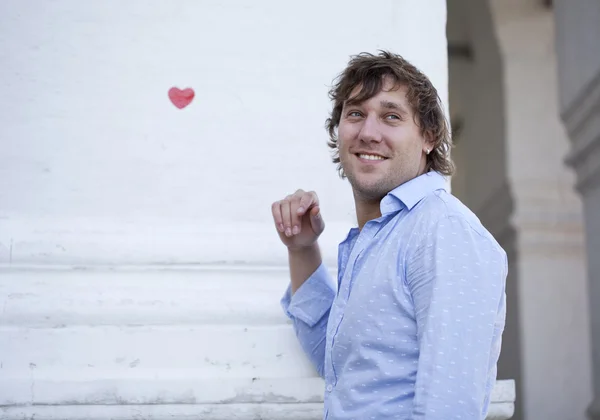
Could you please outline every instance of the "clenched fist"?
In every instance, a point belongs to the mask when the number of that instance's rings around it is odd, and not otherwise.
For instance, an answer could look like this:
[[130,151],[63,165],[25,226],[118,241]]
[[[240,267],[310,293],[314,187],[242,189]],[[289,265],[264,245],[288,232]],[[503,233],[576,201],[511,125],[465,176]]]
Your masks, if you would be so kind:
[[294,194],[289,195],[282,200],[273,203],[272,208],[273,218],[281,240],[288,248],[292,249],[309,247],[315,243],[324,229],[325,225],[320,213],[319,201],[315,192],[306,192],[302,190],[297,190]]

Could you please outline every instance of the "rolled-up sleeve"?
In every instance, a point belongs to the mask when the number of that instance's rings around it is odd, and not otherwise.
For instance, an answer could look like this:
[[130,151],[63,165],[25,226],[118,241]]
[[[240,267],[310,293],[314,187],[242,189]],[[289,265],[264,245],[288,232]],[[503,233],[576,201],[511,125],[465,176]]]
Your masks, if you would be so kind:
[[287,288],[281,300],[281,305],[287,317],[292,320],[296,335],[303,349],[321,376],[323,376],[323,371],[325,351],[325,345],[328,317],[336,292],[336,287],[325,265],[321,264],[317,269],[292,296],[291,291],[291,285]]
[[489,405],[489,399],[496,377],[496,364],[500,353],[501,337],[505,320],[505,283],[507,272],[506,254],[489,235],[473,227],[461,217],[446,217],[432,225],[425,237],[421,238],[411,251],[406,267],[406,280],[414,302],[417,326],[419,354],[412,419],[442,420],[461,419],[479,420],[485,418]]

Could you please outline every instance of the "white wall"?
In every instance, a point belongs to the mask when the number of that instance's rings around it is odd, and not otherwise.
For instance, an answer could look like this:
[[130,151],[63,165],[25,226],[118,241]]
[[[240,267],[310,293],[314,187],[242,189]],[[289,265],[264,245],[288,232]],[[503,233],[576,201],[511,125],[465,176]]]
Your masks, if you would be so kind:
[[[445,103],[447,96],[447,64],[445,30],[445,1],[372,1],[367,8],[361,1],[295,2],[268,1],[63,1],[4,1],[0,3],[0,140],[0,402],[2,418],[84,419],[185,418],[228,419],[307,419],[321,416],[322,384],[301,351],[278,303],[288,280],[285,253],[271,224],[270,203],[297,188],[314,189],[320,194],[327,225],[323,248],[331,268],[335,267],[337,245],[354,219],[351,194],[331,163],[324,123],[329,110],[328,87],[351,54],[385,48],[404,54],[431,77]],[[514,396],[510,386],[495,391],[491,416],[509,417]],[[196,97],[187,108],[177,109],[168,101],[167,92],[173,86],[194,88]]]
[[[407,1],[378,1],[365,8],[362,2],[198,1],[81,2],[64,0],[51,2],[3,2],[0,6],[0,77],[3,87],[0,115],[0,136],[3,140],[0,167],[0,261],[5,263],[200,262],[241,261],[281,262],[284,255],[271,226],[270,203],[297,188],[314,189],[322,196],[324,215],[330,223],[328,256],[337,250],[335,245],[354,216],[347,184],[340,181],[330,161],[324,122],[329,110],[328,86],[352,53],[387,48],[403,54],[430,75],[445,101],[447,94],[445,39],[445,4],[440,0],[418,7]],[[197,96],[189,107],[179,111],[168,100],[167,91],[173,86],[194,88]]]

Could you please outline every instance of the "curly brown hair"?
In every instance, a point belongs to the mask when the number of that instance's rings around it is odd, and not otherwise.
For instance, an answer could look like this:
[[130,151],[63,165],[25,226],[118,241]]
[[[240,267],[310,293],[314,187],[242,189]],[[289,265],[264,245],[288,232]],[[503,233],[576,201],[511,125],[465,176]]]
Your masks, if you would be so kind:
[[329,92],[329,96],[333,103],[333,108],[329,117],[326,121],[326,127],[330,137],[328,144],[333,150],[333,162],[337,164],[337,168],[341,178],[345,177],[340,163],[336,130],[339,125],[344,104],[349,98],[352,92],[357,86],[361,86],[360,93],[352,100],[360,102],[370,99],[381,91],[384,77],[391,77],[397,84],[405,87],[407,91],[407,99],[413,110],[416,124],[420,127],[421,134],[431,139],[433,148],[427,156],[425,172],[435,171],[447,176],[454,174],[454,165],[450,156],[452,141],[448,122],[445,117],[438,93],[428,77],[401,56],[387,51],[379,51],[378,55],[363,53],[351,57],[347,67],[337,78],[334,85]]

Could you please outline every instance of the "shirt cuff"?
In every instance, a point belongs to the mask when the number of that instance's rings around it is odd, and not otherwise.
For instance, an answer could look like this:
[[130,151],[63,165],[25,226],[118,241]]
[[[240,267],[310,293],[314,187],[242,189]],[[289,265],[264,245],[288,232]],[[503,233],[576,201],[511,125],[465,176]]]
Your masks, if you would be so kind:
[[281,305],[286,315],[293,320],[299,320],[312,327],[329,311],[331,307],[336,294],[336,288],[334,285],[325,265],[322,263],[317,269],[300,287],[292,296],[290,284],[281,300]]

